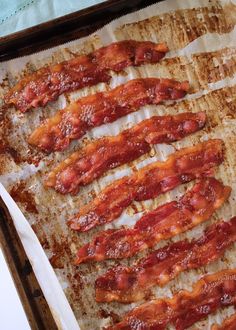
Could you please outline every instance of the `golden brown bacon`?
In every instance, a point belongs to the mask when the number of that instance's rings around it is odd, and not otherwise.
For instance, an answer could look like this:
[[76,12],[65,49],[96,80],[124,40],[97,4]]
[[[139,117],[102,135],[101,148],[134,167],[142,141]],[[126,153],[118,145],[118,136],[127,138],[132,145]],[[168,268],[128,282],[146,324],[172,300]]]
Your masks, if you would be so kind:
[[114,43],[110,45],[101,48],[87,55],[78,56],[68,61],[65,61],[55,65],[45,67],[19,81],[17,85],[11,89],[5,97],[6,104],[14,104],[20,111],[25,112],[32,108],[40,106],[44,106],[50,101],[56,100],[60,94],[82,88],[86,86],[91,86],[101,82],[107,82],[111,79],[110,70],[118,72],[130,66],[138,66],[147,63],[158,63],[168,50],[166,44],[158,44],[148,41],[142,42],[131,40],[127,40]]
[[61,111],[59,111],[33,132],[29,139],[29,143],[38,147],[47,152],[58,150],[64,150],[69,144],[71,140],[80,138],[88,131],[93,128],[113,121],[129,113],[137,111],[140,107],[149,104],[158,104],[165,100],[174,100],[184,97],[189,87],[188,82],[179,82],[169,79],[144,78],[133,80],[110,91],[97,93],[80,99]]
[[[236,239],[236,216],[228,222],[222,222],[214,224],[207,229],[202,237],[196,240],[189,241],[185,240],[174,243],[159,249],[155,251],[132,267],[120,266],[115,267],[109,270],[102,276],[96,280],[96,300],[100,302],[108,302],[112,301],[127,302],[137,301],[144,298],[147,294],[149,289],[155,285],[163,286],[183,271],[196,268],[201,267],[219,258],[224,252]],[[175,221],[178,222],[178,217]]]
[[198,113],[185,113],[174,116],[155,116],[149,119],[143,121],[131,128],[122,132],[118,135],[113,137],[109,136],[95,141],[89,144],[81,150],[74,153],[68,158],[58,165],[48,176],[45,185],[53,188],[57,191],[64,194],[69,193],[76,194],[79,190],[79,186],[88,184],[103,174],[110,169],[129,162],[152,150],[150,144],[161,143],[169,143],[180,139],[200,129],[205,125],[206,116],[203,111]]
[[92,242],[87,244],[80,249],[77,254],[77,264],[91,260],[96,261],[100,261],[106,259],[119,259],[129,257],[134,255],[138,252],[154,246],[160,241],[174,236],[187,230],[208,219],[228,198],[231,190],[230,187],[224,185],[214,178],[208,178],[201,180],[189,191],[177,201],[173,201],[160,206],[153,211],[149,212],[138,221],[133,228],[114,229],[105,231],[94,238]]
[[171,298],[157,299],[144,304],[134,309],[125,316],[123,321],[109,328],[109,330],[135,330],[139,329],[146,330],[156,329],[160,330],[165,329],[168,324],[173,324],[176,330],[183,330],[188,328],[199,320],[206,318],[206,316],[220,308],[236,304],[236,270],[223,270],[223,271],[206,276],[200,279],[194,286],[191,292],[183,290],[179,292]]
[[232,316],[224,320],[225,321],[221,324],[223,325],[213,325],[211,328],[211,330],[235,330],[236,328],[236,314],[233,314]]
[[222,140],[215,139],[201,143],[192,147],[184,148],[171,155],[165,162],[156,162],[144,167],[130,176],[127,176],[115,181],[99,193],[97,197],[88,204],[81,208],[80,212],[72,217],[69,222],[72,228],[79,231],[86,231],[96,226],[110,222],[119,217],[124,210],[134,201],[141,201],[153,198],[174,188],[179,185],[190,181],[199,177],[212,175],[215,167],[223,161],[223,144]]

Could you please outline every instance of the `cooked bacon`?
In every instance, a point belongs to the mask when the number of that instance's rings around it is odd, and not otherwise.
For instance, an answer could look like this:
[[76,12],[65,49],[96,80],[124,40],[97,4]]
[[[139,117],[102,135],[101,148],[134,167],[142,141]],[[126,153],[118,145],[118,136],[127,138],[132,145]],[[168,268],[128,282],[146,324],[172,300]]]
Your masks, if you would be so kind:
[[[214,224],[207,229],[202,237],[196,240],[189,241],[185,240],[174,243],[159,249],[155,251],[132,267],[120,266],[115,267],[107,271],[104,275],[99,277],[96,281],[96,300],[99,302],[119,301],[124,303],[136,301],[143,299],[147,294],[149,289],[155,285],[163,286],[178,275],[180,272],[201,267],[219,258],[232,243],[236,241],[236,216],[228,222],[222,222]],[[149,238],[152,240],[152,233]],[[177,223],[179,218],[175,218]]]
[[144,330],[159,329],[165,329],[168,324],[173,324],[176,330],[182,330],[186,329],[198,321],[207,317],[206,316],[220,308],[236,304],[236,270],[223,270],[223,271],[202,277],[194,286],[191,292],[183,290],[174,295],[173,298],[166,298],[154,300],[144,304],[132,310],[124,317],[123,321],[109,328],[111,330],[125,330],[140,329]]
[[131,40],[125,40],[108,45],[97,50],[87,55],[81,55],[67,61],[62,62],[58,64],[41,68],[37,71],[21,80],[11,89],[5,97],[6,104],[14,104],[21,112],[25,112],[32,108],[40,106],[44,106],[50,101],[54,101],[63,93],[73,91],[87,86],[91,86],[101,82],[108,82],[111,77],[110,70],[117,72],[121,71],[127,67],[132,66],[139,66],[145,63],[157,63],[164,57],[169,48],[164,44],[158,44],[148,41],[142,42]]
[[46,187],[52,187],[57,191],[63,194],[70,193],[74,194],[79,191],[79,187],[89,183],[103,174],[110,169],[129,162],[152,150],[150,144],[161,143],[167,143],[182,139],[184,137],[202,128],[205,124],[206,120],[206,116],[203,111],[198,113],[185,113],[173,116],[155,116],[149,119],[143,121],[131,128],[126,130],[114,137],[110,136],[99,139],[89,144],[81,150],[74,153],[68,158],[58,165],[48,176],[45,183]]
[[149,212],[145,215],[135,224],[134,228],[129,228],[113,229],[102,232],[89,243],[84,246],[78,251],[76,264],[89,261],[100,261],[106,259],[117,259],[126,258],[134,255],[138,252],[156,245],[160,240],[172,237],[189,229],[207,220],[228,198],[231,190],[230,187],[224,185],[214,178],[208,178],[201,180],[189,191],[177,201],[173,201],[160,206],[154,210]]
[[235,330],[236,328],[236,314],[233,314],[232,316],[224,320],[225,321],[221,324],[223,325],[216,325],[216,324],[211,327],[211,330]]
[[[188,148],[184,148],[171,155],[165,162],[156,162],[144,167],[130,176],[127,176],[115,181],[99,193],[97,197],[88,204],[81,208],[80,212],[72,217],[69,222],[72,229],[79,231],[86,231],[96,226],[110,222],[119,217],[124,210],[134,201],[141,201],[153,198],[174,188],[179,185],[190,181],[196,178],[204,176],[210,176],[214,173],[214,168],[223,161],[223,140],[213,139]],[[195,202],[199,204],[200,200]]]
[[48,119],[32,133],[29,139],[29,143],[47,152],[58,150],[63,150],[68,147],[71,140],[78,139],[82,137],[86,132],[95,127],[108,123],[113,122],[117,119],[129,113],[137,111],[140,107],[149,104],[158,104],[165,100],[175,100],[184,97],[189,87],[188,82],[179,82],[169,79],[144,78],[146,79],[140,79],[132,80],[127,83],[107,92],[102,92],[87,96],[78,100],[62,110],[57,112],[54,116]]

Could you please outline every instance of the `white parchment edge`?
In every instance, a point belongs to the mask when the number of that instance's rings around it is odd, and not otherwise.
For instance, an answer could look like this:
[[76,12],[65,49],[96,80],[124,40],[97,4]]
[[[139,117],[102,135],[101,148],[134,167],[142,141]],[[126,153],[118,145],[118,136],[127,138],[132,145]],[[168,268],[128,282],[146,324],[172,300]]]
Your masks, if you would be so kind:
[[[61,286],[53,269],[37,237],[17,205],[0,182],[0,194],[12,217],[15,226],[34,271],[43,292],[52,312],[59,329],[70,330],[78,330],[80,328]],[[205,6],[209,4],[208,0],[183,1],[167,0],[130,14],[126,15],[113,21],[94,34],[98,35],[104,44],[108,44],[116,40],[111,32],[120,25],[129,23],[145,19],[154,15],[160,15],[174,10]],[[8,61],[0,64],[0,81],[3,79],[7,71],[18,72],[23,68],[27,62],[37,60],[48,56],[57,50],[61,48],[78,45],[89,37],[85,37],[38,53]],[[175,52],[179,55],[184,55],[199,51],[199,41],[203,40],[201,51],[206,50],[205,38],[209,37],[211,40],[220,36],[213,34],[208,34],[196,40],[187,46],[184,50]],[[231,2],[228,0],[221,0],[223,4]],[[168,56],[177,55],[173,53]],[[233,0],[232,3],[236,2]]]
[[9,211],[14,223],[16,229],[26,252],[36,276],[40,283],[40,286],[46,298],[59,329],[78,330],[80,329],[70,306],[61,287],[54,271],[37,237],[28,222],[19,208],[2,184],[0,182],[0,194]]

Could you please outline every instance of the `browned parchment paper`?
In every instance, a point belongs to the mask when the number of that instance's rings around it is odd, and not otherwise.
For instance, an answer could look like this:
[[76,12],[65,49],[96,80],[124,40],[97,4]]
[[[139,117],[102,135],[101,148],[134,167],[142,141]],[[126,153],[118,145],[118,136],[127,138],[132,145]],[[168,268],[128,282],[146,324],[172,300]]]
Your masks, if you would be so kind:
[[[188,146],[210,138],[222,138],[226,146],[226,158],[224,164],[220,166],[216,176],[233,188],[230,199],[209,221],[186,233],[175,237],[172,241],[199,236],[207,225],[221,218],[228,220],[236,213],[236,135],[236,6],[235,1],[201,0],[168,0],[114,21],[90,37],[63,45],[40,53],[6,62],[0,64],[0,98],[18,79],[44,65],[58,62],[81,53],[87,53],[110,42],[123,39],[150,40],[157,42],[166,42],[171,51],[159,64],[143,66],[139,68],[128,68],[122,73],[114,75],[109,85],[103,84],[61,96],[58,101],[49,104],[44,109],[39,108],[22,115],[13,108],[2,109],[0,132],[1,136],[0,177],[1,184],[0,191],[14,219],[15,224],[40,284],[59,325],[62,329],[99,329],[121,318],[124,313],[132,308],[136,304],[122,305],[117,303],[97,304],[94,298],[94,282],[97,276],[116,263],[112,261],[83,265],[75,268],[73,261],[77,248],[88,241],[99,231],[105,228],[123,225],[131,226],[142,214],[146,210],[150,210],[162,203],[176,198],[184,192],[191,184],[179,187],[173,191],[154,200],[133,204],[116,222],[82,234],[73,233],[66,225],[66,220],[83,205],[96,195],[102,188],[115,179],[156,160],[164,160],[171,153],[182,146]],[[155,114],[174,114],[186,111],[195,112],[205,110],[209,119],[207,125],[203,130],[172,145],[155,145],[150,153],[129,164],[108,172],[105,176],[86,187],[82,188],[78,196],[64,196],[43,187],[42,181],[46,173],[74,150],[78,149],[90,140],[107,135],[114,135],[138,122]],[[147,106],[111,124],[104,125],[91,131],[81,141],[75,141],[67,151],[46,156],[31,148],[27,143],[27,137],[44,119],[79,97],[112,88],[135,77],[167,77],[179,80],[190,80],[191,92],[184,100],[159,106]],[[227,251],[224,257],[206,267],[183,273],[163,288],[156,287],[148,299],[155,297],[170,296],[181,288],[191,289],[192,284],[204,274],[226,268],[236,267],[235,246]],[[194,329],[208,329],[213,322],[221,322],[223,318],[233,312],[233,308],[228,308],[195,325]],[[120,261],[124,264],[130,264],[149,252],[146,251],[128,260]],[[7,192],[12,196],[22,212],[17,209]],[[168,240],[156,245],[161,246],[171,242]]]

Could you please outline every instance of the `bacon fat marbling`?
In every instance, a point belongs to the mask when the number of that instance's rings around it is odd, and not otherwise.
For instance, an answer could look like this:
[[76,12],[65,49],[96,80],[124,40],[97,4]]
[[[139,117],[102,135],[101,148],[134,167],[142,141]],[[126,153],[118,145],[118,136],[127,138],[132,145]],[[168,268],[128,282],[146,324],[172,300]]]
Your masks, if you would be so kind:
[[52,117],[48,119],[32,133],[29,139],[29,143],[47,152],[66,149],[72,140],[81,138],[85,133],[95,127],[108,123],[113,122],[119,118],[137,110],[142,106],[149,104],[158,104],[165,100],[175,100],[184,97],[189,87],[188,82],[179,82],[169,79],[145,78],[132,80],[107,92],[100,92],[82,98],[74,102],[64,109],[60,110]]
[[71,228],[78,231],[86,231],[96,226],[104,224],[112,221],[119,217],[124,210],[135,201],[141,201],[150,199],[173,189],[179,185],[200,177],[207,176],[212,176],[215,167],[223,162],[224,155],[223,140],[214,139],[203,142],[191,147],[181,149],[173,154],[164,162],[155,162],[144,167],[130,176],[124,177],[113,182],[104,189],[88,204],[81,208],[80,212],[74,215],[69,221]]
[[[191,241],[185,240],[170,244],[153,252],[145,258],[141,259],[138,263],[131,267],[124,266],[120,265],[108,270],[105,274],[99,277],[96,281],[96,300],[99,302],[104,302],[117,301],[125,303],[141,300],[147,296],[149,289],[155,285],[163,286],[177,276],[180,272],[204,266],[222,256],[225,251],[236,239],[236,216],[228,222],[223,221],[212,225],[206,229],[205,233],[199,238]],[[150,233],[150,240],[152,240],[152,236]],[[178,222],[178,217],[175,221]]]
[[169,143],[180,139],[201,129],[205,124],[206,120],[206,116],[204,112],[196,113],[184,113],[173,116],[154,116],[149,119],[143,121],[129,129],[125,130],[116,136],[111,136],[102,138],[90,143],[80,150],[75,152],[62,162],[48,174],[45,184],[48,187],[52,187],[57,191],[63,194],[70,193],[75,194],[79,191],[79,187],[91,183],[94,179],[98,178],[108,170],[129,162],[137,158],[151,150],[151,144],[160,143]]
[[228,198],[231,190],[230,187],[224,185],[214,178],[209,178],[201,180],[183,196],[177,201],[173,201],[160,206],[154,210],[149,212],[139,219],[133,228],[112,229],[99,233],[92,241],[81,248],[77,254],[77,264],[89,261],[100,261],[106,259],[120,259],[129,257],[134,255],[138,252],[154,246],[160,241],[174,236],[187,230],[208,219]]
[[181,291],[174,295],[173,298],[166,298],[154,300],[141,305],[134,309],[125,316],[123,321],[109,328],[109,330],[135,330],[139,329],[146,330],[164,330],[168,324],[173,324],[176,330],[182,330],[186,329],[198,321],[205,318],[210,314],[216,311],[220,308],[236,304],[236,269],[232,270],[223,270],[217,273],[216,273],[202,277],[194,286],[192,291]]
[[50,66],[44,67],[20,80],[5,96],[5,102],[8,104],[14,104],[21,112],[25,112],[32,108],[40,106],[44,106],[50,101],[54,101],[63,93],[73,91],[87,86],[91,86],[101,82],[107,82],[111,79],[110,69],[118,73],[127,67],[132,66],[139,66],[145,63],[157,63],[164,57],[169,48],[164,44],[158,44],[148,41],[141,42],[132,40],[126,40],[114,43],[96,50],[88,55],[81,55],[69,60]]

